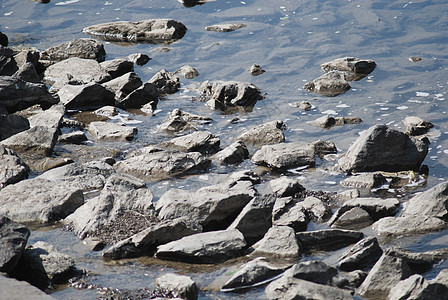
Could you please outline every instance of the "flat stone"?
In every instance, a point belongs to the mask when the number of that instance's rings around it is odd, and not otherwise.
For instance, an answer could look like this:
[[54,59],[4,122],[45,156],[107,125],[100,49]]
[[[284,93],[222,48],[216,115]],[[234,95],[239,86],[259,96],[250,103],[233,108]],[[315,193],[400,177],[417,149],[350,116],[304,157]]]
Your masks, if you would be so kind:
[[363,209],[359,207],[354,207],[341,214],[337,211],[336,211],[335,215],[337,215],[337,219],[333,219],[329,221],[330,226],[333,228],[349,229],[353,230],[360,229],[364,228],[374,223],[368,212]]
[[287,127],[282,121],[276,120],[278,121],[272,121],[252,128],[246,131],[236,138],[244,143],[249,146],[258,145],[269,145],[281,143],[285,141],[285,137],[283,131]]
[[417,216],[426,216],[437,217],[448,221],[448,182],[443,182],[411,198],[407,203],[400,216],[406,217]]
[[372,225],[372,229],[378,234],[389,236],[405,235],[420,234],[438,231],[445,229],[448,226],[446,222],[436,217],[426,216],[408,216],[404,217],[386,217],[381,219],[377,221]]
[[209,132],[203,131],[198,131],[187,135],[181,136],[159,144],[162,146],[180,151],[187,152],[199,152],[203,154],[213,154],[219,151],[220,139],[214,135]]
[[258,165],[265,165],[271,168],[278,169],[286,169],[304,166],[315,166],[315,152],[314,145],[300,142],[295,142],[293,143],[283,143],[272,145],[265,145],[253,155],[251,160]]
[[168,273],[158,277],[155,281],[156,286],[171,292],[176,295],[180,298],[190,300],[196,300],[198,296],[199,289],[194,281],[190,277],[176,274],[172,273]]
[[131,127],[124,125],[113,123],[97,121],[98,122],[90,122],[88,129],[89,133],[97,140],[122,141],[129,141],[133,140],[138,131],[136,127]]
[[229,32],[233,31],[246,27],[246,25],[244,24],[228,23],[230,24],[221,24],[211,25],[204,28],[208,31],[223,32]]
[[41,126],[37,126],[31,128],[27,130],[16,134],[0,142],[0,144],[17,152],[23,152],[34,153],[47,156],[51,155],[57,141],[58,135],[58,128],[52,128]]
[[362,232],[346,230],[336,229],[325,229],[321,230],[302,232],[297,232],[296,237],[305,249],[331,249],[333,250],[342,248],[349,245],[357,242],[361,240],[364,236]]
[[82,38],[80,39],[74,39],[68,42],[62,43],[56,46],[51,47],[45,50],[40,53],[40,60],[47,60],[55,62],[60,61],[67,59],[71,57],[76,57],[86,59],[93,59],[99,62],[105,61],[106,53],[103,44],[95,40],[86,38]]

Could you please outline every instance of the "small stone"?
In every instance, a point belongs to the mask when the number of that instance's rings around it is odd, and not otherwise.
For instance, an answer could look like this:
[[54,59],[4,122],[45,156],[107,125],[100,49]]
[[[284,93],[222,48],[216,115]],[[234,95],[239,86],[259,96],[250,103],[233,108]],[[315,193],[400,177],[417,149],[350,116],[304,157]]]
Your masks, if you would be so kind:
[[291,104],[294,107],[296,107],[302,110],[307,111],[311,110],[312,109],[312,105],[309,102],[305,101],[297,101],[299,102],[295,102]]
[[266,71],[265,70],[261,68],[258,64],[254,64],[250,67],[249,71],[252,76],[257,76],[262,74]]
[[135,54],[131,54],[126,58],[130,61],[139,66],[143,66],[144,65],[152,59],[147,55],[142,53],[133,53]]

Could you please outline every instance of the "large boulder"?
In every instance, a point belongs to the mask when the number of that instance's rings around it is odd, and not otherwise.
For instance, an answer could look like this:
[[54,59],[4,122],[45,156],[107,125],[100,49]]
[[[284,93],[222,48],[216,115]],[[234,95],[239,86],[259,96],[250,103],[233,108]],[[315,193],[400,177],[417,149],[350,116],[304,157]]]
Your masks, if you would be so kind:
[[426,216],[437,217],[448,221],[448,182],[443,182],[430,189],[427,190],[415,196],[408,201],[405,207],[401,213],[401,216],[405,217],[410,216]]
[[297,142],[292,143],[283,143],[271,145],[265,145],[253,155],[251,160],[258,165],[265,165],[271,168],[278,169],[286,169],[304,166],[315,166],[315,148],[313,144]]
[[281,143],[285,141],[285,137],[283,131],[286,127],[282,121],[276,120],[278,121],[273,121],[257,126],[246,131],[240,135],[237,139],[243,142],[248,146],[257,145],[267,145]]
[[94,25],[84,28],[82,31],[92,36],[100,38],[107,41],[118,42],[141,43],[170,43],[182,38],[186,34],[187,28],[182,23],[168,19],[152,19],[135,22],[121,21]]
[[388,295],[388,300],[415,299],[446,299],[448,292],[448,286],[437,282],[433,280],[426,280],[423,276],[415,274],[408,278],[399,282],[393,287]]
[[27,178],[30,170],[27,164],[24,163],[20,158],[13,150],[0,146],[0,188],[10,184],[13,184]]
[[93,59],[99,62],[105,61],[106,53],[103,44],[93,39],[82,38],[80,39],[74,39],[68,42],[62,43],[56,46],[51,47],[41,52],[40,57],[41,60],[47,60],[52,62],[56,62],[64,60],[72,57],[76,57],[86,59]]
[[386,125],[375,125],[364,131],[356,141],[350,147],[343,157],[340,158],[338,162],[339,167],[345,172],[350,172],[357,171],[361,172],[366,171],[395,171],[418,170],[428,151],[429,142],[427,138],[419,139],[414,138],[396,130],[388,128]]
[[324,74],[310,82],[306,83],[304,86],[304,90],[311,92],[317,93],[322,95],[330,97],[334,97],[347,92],[351,87],[346,80],[346,74],[342,72],[338,71],[331,71]]
[[30,234],[30,230],[25,226],[12,221],[8,218],[4,216],[0,218],[0,272],[12,273],[16,267],[23,253],[28,240]]

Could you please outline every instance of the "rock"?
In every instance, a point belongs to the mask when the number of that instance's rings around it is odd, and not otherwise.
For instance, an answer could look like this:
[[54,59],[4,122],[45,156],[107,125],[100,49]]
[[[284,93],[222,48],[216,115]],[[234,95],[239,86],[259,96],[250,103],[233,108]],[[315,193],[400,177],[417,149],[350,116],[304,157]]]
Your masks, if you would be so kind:
[[306,143],[295,142],[293,143],[283,143],[271,145],[265,145],[253,155],[251,160],[258,165],[265,165],[271,168],[278,169],[286,169],[305,166],[315,166],[315,154],[314,145]]
[[8,47],[8,39],[7,35],[1,32],[0,33],[0,45],[4,47]]
[[182,217],[176,219],[163,221],[147,228],[140,232],[113,245],[105,251],[103,253],[103,257],[110,259],[116,259],[131,258],[146,255],[152,255],[156,250],[157,246],[168,243],[193,234],[199,233],[202,231],[202,227],[188,217]]
[[27,164],[23,162],[17,154],[12,150],[4,147],[0,145],[0,189],[8,185],[16,183],[28,177],[30,170]]
[[172,293],[178,297],[183,299],[192,300],[196,300],[198,296],[199,290],[195,282],[189,277],[176,274],[172,273],[162,275],[155,280],[155,284],[160,288],[164,289]]
[[16,134],[0,142],[0,144],[15,151],[20,152],[31,152],[42,155],[49,156],[52,152],[55,145],[57,141],[58,135],[58,128],[52,128],[41,126],[37,126],[31,128],[27,130]]
[[388,128],[386,125],[375,125],[364,131],[356,141],[350,147],[343,157],[340,158],[338,162],[339,167],[345,172],[391,171],[418,170],[428,151],[429,140],[425,138],[421,139],[416,139],[396,130]]
[[116,173],[113,167],[105,162],[99,161],[92,161],[83,164],[77,163],[70,164],[47,171],[37,177],[40,178],[49,180],[55,183],[61,183],[77,189],[80,189],[85,192],[96,189],[101,189],[103,188],[108,177]]
[[320,230],[303,232],[297,232],[296,237],[305,249],[333,249],[331,250],[339,249],[351,244],[359,241],[364,237],[362,232],[346,230],[336,229],[324,229]]
[[179,78],[164,69],[160,71],[151,78],[148,82],[151,83],[155,84],[159,92],[159,94],[173,94],[177,92],[179,90],[180,86]]
[[174,109],[163,123],[160,125],[159,130],[161,130],[171,132],[180,132],[192,129],[196,130],[195,126],[193,124],[186,120],[188,115],[192,115],[188,113],[186,113],[178,109]]
[[327,299],[335,299],[344,300],[353,299],[350,291],[329,286],[315,283],[308,281],[287,276],[284,276],[279,279],[269,284],[265,291],[267,298],[271,300],[314,299],[322,300]]
[[293,196],[298,193],[306,190],[305,189],[301,184],[300,184],[298,180],[283,176],[273,180],[269,181],[270,186],[273,193],[274,193],[279,197],[284,197]]
[[107,41],[118,42],[163,44],[170,43],[182,38],[188,29],[181,23],[173,20],[165,19],[153,19],[134,22],[120,21],[95,25],[84,28],[82,31],[92,36],[100,38]]
[[342,72],[338,71],[331,71],[326,73],[310,82],[306,83],[304,86],[305,91],[317,93],[326,96],[330,97],[334,97],[347,92],[351,87],[346,80],[346,74]]
[[308,215],[310,220],[311,219],[321,221],[328,218],[332,215],[332,211],[330,207],[330,206],[320,199],[316,197],[312,196],[307,196],[303,201],[298,203],[299,204],[304,208]]
[[21,181],[13,185],[10,185],[0,190],[0,214],[5,215],[17,222],[28,222],[49,223],[57,221],[64,218],[73,212],[84,203],[84,197],[82,191],[71,187],[65,184],[52,182],[48,180],[36,177],[36,178]]
[[434,265],[438,264],[444,260],[448,259],[448,248],[442,248],[428,251],[424,252],[412,252],[408,250],[394,247],[387,250],[389,255],[402,259],[405,261],[413,273],[419,273],[421,274],[431,270]]
[[249,152],[246,146],[243,142],[238,140],[224,149],[218,152],[211,157],[213,160],[217,160],[218,161],[222,164],[238,164],[242,162],[249,157]]
[[111,91],[115,94],[115,98],[120,100],[123,99],[132,92],[141,86],[143,83],[140,78],[136,73],[132,72],[128,72],[128,73],[106,82],[102,84],[105,88]]
[[309,124],[314,126],[319,127],[326,129],[328,129],[336,125],[336,121],[334,117],[327,115],[320,117],[317,119],[316,120],[307,122]]
[[130,61],[136,65],[141,66],[145,65],[145,64],[151,60],[151,59],[148,55],[141,53],[135,53],[127,56],[127,60]]
[[115,60],[105,61],[100,63],[100,65],[111,77],[113,79],[117,78],[131,72],[134,72],[134,64],[131,62],[125,59],[113,59]]
[[232,23],[230,24],[218,24],[204,27],[207,31],[224,32],[229,32],[237,30],[247,26],[244,24],[240,24]]
[[326,72],[329,72],[335,70],[346,72],[348,72],[347,78],[346,80],[352,81],[361,79],[365,77],[373,71],[376,67],[376,63],[372,60],[363,60],[353,57],[344,57],[346,58],[341,58],[328,62],[322,64],[321,69]]
[[214,135],[208,132],[204,131],[198,131],[190,134],[178,137],[165,142],[161,143],[161,147],[162,146],[184,152],[199,152],[205,155],[213,154],[219,151],[220,139]]
[[11,274],[16,267],[23,253],[29,237],[30,235],[30,230],[25,226],[17,223],[4,216],[0,218],[0,272],[8,273]]
[[92,82],[87,84],[78,85],[74,85],[68,84],[62,87],[58,92],[61,103],[63,103],[67,109],[80,108],[91,108],[114,104],[114,93],[107,89],[103,86],[97,83]]
[[256,243],[252,246],[250,250],[253,251],[250,256],[270,256],[276,258],[291,258],[296,259],[300,258],[301,254],[301,250],[298,243],[296,238],[294,229],[288,226],[272,226],[261,240]]
[[444,285],[447,286],[448,286],[448,269],[442,269],[434,279],[433,281]]
[[270,263],[266,258],[261,257],[250,261],[241,266],[226,282],[220,290],[225,292],[248,288],[265,283],[274,279],[286,269],[289,265],[278,266]]
[[12,113],[32,106],[38,104],[42,106],[47,107],[57,103],[60,100],[50,94],[45,85],[41,83],[36,83],[26,82],[18,78],[7,76],[0,76],[0,105],[4,107],[9,113]]
[[348,271],[361,270],[373,266],[381,256],[383,252],[379,245],[378,240],[374,237],[369,236],[364,238],[344,252],[338,261],[338,268],[344,271]]
[[9,278],[5,276],[0,274],[0,289],[2,292],[2,296],[6,299],[22,299],[45,300],[53,300],[56,299],[37,288],[24,281],[20,281],[12,278]]
[[101,62],[105,60],[106,54],[103,44],[93,39],[83,38],[78,39],[74,39],[68,42],[65,42],[56,46],[47,49],[40,53],[40,60],[48,60],[54,62],[58,62],[72,57],[76,57],[84,59],[92,59]]
[[357,292],[361,297],[385,297],[395,285],[402,280],[412,275],[410,268],[404,260],[390,255],[387,250],[376,263],[373,267],[364,281],[358,289]]
[[336,117],[335,120],[335,125],[337,126],[341,126],[347,124],[358,124],[362,123],[362,119],[358,117]]
[[65,112],[64,106],[60,105],[54,105],[46,110],[41,111],[27,118],[31,127],[41,126],[55,129],[59,129],[61,125]]
[[55,157],[57,158],[50,157],[46,157],[40,160],[30,162],[30,168],[35,172],[44,172],[51,169],[63,166],[69,164],[74,163],[72,162],[74,161],[69,158],[65,158]]
[[360,191],[357,189],[349,189],[351,190],[347,190],[340,192],[333,196],[335,200],[340,201],[338,202],[343,202],[360,197],[361,195]]
[[421,135],[427,133],[430,129],[434,127],[434,124],[419,117],[413,116],[407,116],[402,122],[405,127],[405,133],[412,136],[416,136]]
[[35,48],[24,48],[22,49],[14,49],[15,54],[14,55],[14,60],[16,61],[17,65],[19,68],[26,64],[26,63],[30,63],[34,66],[36,71],[39,70],[40,72],[41,65],[40,67],[39,59],[41,55],[41,52]]
[[357,174],[354,174],[340,182],[341,185],[345,187],[352,188],[361,188],[368,189],[377,188],[382,186],[387,183],[387,181],[385,177],[380,173],[361,173]]
[[93,113],[99,116],[105,116],[109,118],[113,117],[119,114],[120,113],[118,109],[116,107],[112,106],[104,106],[94,111]]
[[448,292],[448,287],[442,284],[435,282],[431,282],[427,280],[421,275],[413,275],[408,278],[397,283],[390,291],[387,298],[391,300],[410,299],[446,299]]
[[405,217],[389,217],[383,218],[377,221],[372,225],[372,229],[378,234],[388,236],[408,235],[415,234],[421,234],[431,232],[439,231],[447,228],[447,223],[436,217],[426,216],[407,216]]
[[329,266],[322,261],[312,260],[295,264],[291,269],[286,272],[284,276],[288,276],[308,281],[319,284],[328,285],[334,285],[333,282],[335,278],[338,274],[338,269]]
[[261,68],[258,64],[253,64],[249,69],[249,73],[253,76],[257,76],[262,74],[266,71],[265,70]]
[[134,210],[132,211],[146,212],[152,209],[152,201],[153,197],[152,193],[146,186],[145,182],[130,175],[124,174],[114,174],[109,177],[98,197],[91,199],[64,220],[65,224],[70,224],[74,232],[82,239],[96,232],[100,226],[107,226],[126,211]]
[[28,62],[24,64],[13,74],[13,77],[18,78],[24,81],[28,82],[37,83],[41,83],[41,79],[37,73],[35,66],[32,63]]
[[183,77],[187,79],[193,79],[199,76],[199,72],[193,67],[189,65],[185,65],[180,68],[173,73],[175,75],[179,74]]
[[10,76],[14,74],[18,69],[17,63],[16,62],[14,58],[14,53],[12,49],[2,46],[0,46],[0,75],[5,75]]
[[304,207],[295,201],[291,198],[278,198],[275,203],[273,210],[273,224],[277,226],[287,226],[291,227],[296,231],[305,231],[309,222],[310,222],[309,217]]
[[188,262],[189,263],[214,263],[224,261],[228,259],[233,258],[242,254],[247,245],[241,232],[235,229],[229,229],[231,230],[214,231],[196,234],[185,237],[179,240],[162,245],[157,248],[156,257],[162,259]]
[[322,159],[325,155],[330,154],[335,154],[338,152],[337,149],[336,145],[333,143],[335,142],[318,140],[312,143],[314,147],[315,153],[317,155]]
[[53,287],[53,284],[58,284],[67,283],[68,279],[80,272],[76,270],[74,261],[72,258],[65,254],[58,252],[55,247],[45,242],[39,241],[26,249],[18,266],[15,275],[19,279],[24,280],[43,290]]
[[234,109],[252,110],[258,100],[262,99],[261,93],[258,87],[252,84],[238,81],[213,81],[215,82],[204,81],[200,86],[198,91],[207,101],[208,106],[215,110],[218,109],[224,111]]
[[30,128],[30,125],[28,119],[24,117],[17,115],[0,114],[0,141],[10,137],[18,133],[26,130]]
[[260,240],[266,233],[272,225],[272,210],[274,205],[275,199],[274,195],[266,194],[268,195],[258,196],[254,198],[247,204],[229,227],[227,229],[238,229],[243,235],[249,246]]
[[145,83],[122,99],[116,99],[115,104],[119,107],[124,109],[133,108],[138,108],[145,107],[145,105],[150,104],[152,110],[154,110],[158,102],[159,94],[158,90],[155,84],[149,82],[145,82]]
[[339,209],[334,215],[334,220],[333,218],[328,222],[332,228],[337,228],[355,230],[364,228],[371,225],[374,222],[367,211],[359,207],[353,207],[342,213],[339,213]]
[[201,5],[207,2],[205,1],[207,0],[178,0],[178,2],[183,3],[181,4],[185,6],[186,7],[193,7],[197,5]]
[[424,216],[437,217],[442,219],[448,222],[448,182],[443,182],[411,198],[407,203],[400,216],[406,217],[417,216]]
[[301,110],[308,111],[312,109],[312,105],[307,101],[299,101],[291,104],[291,106],[299,108]]
[[137,156],[128,158],[122,161],[118,161],[114,166],[118,171],[131,174],[145,180],[152,181],[156,181],[182,175],[192,171],[200,171],[206,169],[211,161],[198,152],[191,152],[185,153],[174,151],[162,151],[159,149],[158,151],[147,153]]
[[246,131],[237,138],[239,140],[243,142],[248,146],[259,145],[269,145],[274,144],[281,143],[285,141],[285,137],[283,131],[287,127],[282,121],[276,120],[278,121],[272,121],[252,128]]
[[90,122],[88,129],[89,133],[97,140],[123,141],[129,141],[133,140],[138,131],[136,127],[131,127],[115,123],[102,122],[99,121],[95,122]]

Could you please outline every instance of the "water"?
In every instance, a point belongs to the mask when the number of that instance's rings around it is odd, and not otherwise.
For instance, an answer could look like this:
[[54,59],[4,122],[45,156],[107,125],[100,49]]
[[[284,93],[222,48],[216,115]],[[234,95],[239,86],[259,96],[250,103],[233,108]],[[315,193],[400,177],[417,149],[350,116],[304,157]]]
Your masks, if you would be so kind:
[[[92,154],[104,153],[105,148],[112,153],[116,150],[126,151],[169,139],[170,135],[157,132],[157,127],[174,108],[213,118],[214,123],[200,127],[219,136],[223,147],[228,145],[247,128],[273,120],[282,120],[287,124],[286,139],[291,142],[299,141],[310,142],[320,139],[334,141],[340,153],[344,153],[362,131],[375,124],[386,124],[397,129],[403,129],[401,122],[406,116],[416,115],[434,123],[430,138],[431,148],[424,162],[429,168],[429,177],[424,187],[417,187],[416,191],[429,188],[448,179],[448,151],[447,91],[448,81],[448,4],[443,1],[314,1],[248,0],[210,1],[204,4],[188,8],[175,0],[100,1],[96,0],[51,1],[48,5],[30,1],[2,0],[0,4],[0,30],[9,36],[11,46],[44,49],[75,38],[89,37],[80,31],[90,25],[119,20],[134,21],[153,18],[171,18],[185,24],[188,30],[184,38],[168,47],[170,51],[162,51],[159,45],[141,44],[127,46],[105,43],[107,60],[126,57],[129,53],[147,53],[153,59],[146,65],[135,69],[144,82],[163,68],[173,72],[187,63],[200,71],[200,76],[192,80],[181,79],[182,90],[160,102],[156,116],[151,117],[141,113],[120,111],[141,122],[135,125],[139,130],[136,140],[129,143],[95,143],[79,155],[76,147],[58,146],[55,153],[87,161]],[[51,228],[33,231],[30,241],[45,240],[53,243],[76,259],[79,266],[88,268],[97,273],[97,282],[120,288],[140,288],[150,286],[157,275],[169,271],[186,273],[199,281],[202,288],[208,285],[232,266],[218,266],[213,269],[188,271],[188,266],[140,260],[114,265],[104,264],[97,254],[91,252],[69,233]],[[264,100],[258,102],[252,112],[227,114],[212,111],[202,102],[195,101],[195,88],[204,80],[237,80],[253,82],[267,95]],[[305,92],[302,88],[305,83],[321,75],[320,64],[345,56],[374,60],[378,66],[367,78],[351,83],[352,89],[345,94],[331,98]],[[239,167],[228,168],[213,166],[208,176],[193,176],[186,179],[175,179],[149,184],[157,200],[168,188],[181,186],[187,190],[219,182],[228,172],[254,167],[248,160]],[[300,178],[307,189],[334,191],[344,190],[338,184],[345,176],[328,171],[335,163],[329,159],[319,160],[317,168],[288,174]],[[420,251],[447,246],[448,231],[427,236],[398,240],[399,245]],[[361,117],[363,124],[347,125],[326,130],[305,123],[324,115]],[[81,291],[67,287],[52,294],[59,299],[92,299],[96,297],[94,291]],[[230,298],[264,298],[263,287],[246,294],[225,295],[214,292],[201,292],[202,299]],[[247,26],[235,32],[221,33],[204,31],[206,26],[221,23],[243,23]],[[315,107],[307,113],[289,105],[303,100],[308,101]],[[252,77],[247,70],[255,62],[267,71],[260,76]],[[410,62],[410,56],[422,57],[422,61]],[[241,120],[236,125],[228,122],[236,116]],[[257,187],[261,191],[266,190],[266,183]],[[433,271],[446,267],[446,262]]]

